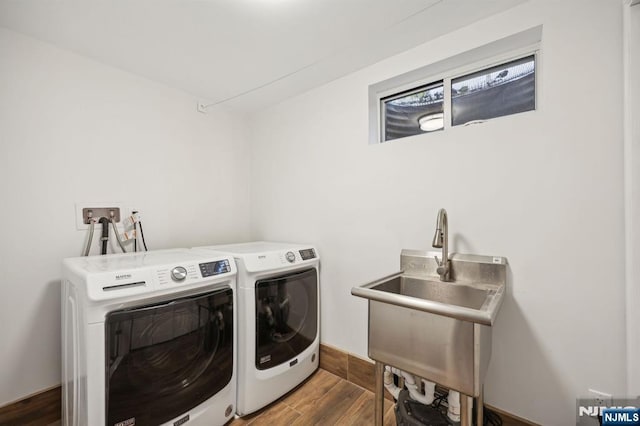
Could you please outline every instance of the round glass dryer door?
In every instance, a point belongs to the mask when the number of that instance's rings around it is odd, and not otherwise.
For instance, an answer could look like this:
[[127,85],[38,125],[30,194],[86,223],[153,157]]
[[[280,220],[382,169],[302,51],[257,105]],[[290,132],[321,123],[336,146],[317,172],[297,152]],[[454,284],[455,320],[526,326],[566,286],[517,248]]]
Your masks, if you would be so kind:
[[293,359],[311,345],[317,336],[318,282],[317,271],[315,267],[285,275],[270,278],[257,281],[255,295],[256,317],[256,345],[255,364],[257,369],[264,370],[278,365]]

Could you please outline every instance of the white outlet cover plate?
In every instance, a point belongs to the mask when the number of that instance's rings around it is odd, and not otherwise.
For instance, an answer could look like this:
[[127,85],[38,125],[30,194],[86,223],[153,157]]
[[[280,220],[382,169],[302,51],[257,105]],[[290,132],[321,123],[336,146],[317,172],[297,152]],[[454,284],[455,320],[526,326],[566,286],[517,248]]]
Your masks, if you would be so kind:
[[[82,212],[83,208],[103,208],[114,207],[120,209],[120,213],[121,221],[126,217],[130,215],[131,211],[127,209],[123,202],[115,202],[92,201],[88,202],[76,202],[75,206],[76,216],[76,230],[87,230],[89,227],[89,225],[84,223],[83,216]],[[121,223],[118,223],[117,226],[121,226]]]

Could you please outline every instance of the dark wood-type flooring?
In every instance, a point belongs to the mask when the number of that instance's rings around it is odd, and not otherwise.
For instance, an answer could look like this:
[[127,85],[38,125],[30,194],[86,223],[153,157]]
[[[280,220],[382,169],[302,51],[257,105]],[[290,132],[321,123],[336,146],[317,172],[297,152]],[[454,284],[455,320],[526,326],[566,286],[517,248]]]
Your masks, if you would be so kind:
[[[319,369],[301,385],[275,402],[256,413],[245,417],[232,420],[226,426],[274,426],[279,425],[308,426],[312,425],[369,426],[374,425],[374,393],[363,388],[325,370]],[[384,426],[396,426],[393,404],[390,400],[385,399],[385,405]],[[528,426],[528,424],[512,418],[502,415],[503,426]]]
[[[300,426],[315,425],[356,425],[369,426],[374,424],[374,394],[323,369],[319,369],[299,387],[257,413],[241,418],[235,419],[228,424],[229,426],[290,425]],[[385,399],[385,425],[395,425],[392,402]]]

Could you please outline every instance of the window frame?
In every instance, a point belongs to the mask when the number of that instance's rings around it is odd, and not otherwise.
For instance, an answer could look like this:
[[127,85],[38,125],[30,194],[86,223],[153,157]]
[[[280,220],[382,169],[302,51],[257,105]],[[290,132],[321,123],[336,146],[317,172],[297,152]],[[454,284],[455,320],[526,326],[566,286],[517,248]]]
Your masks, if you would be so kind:
[[[419,134],[386,140],[386,114],[383,104],[387,101],[402,97],[430,88],[442,85],[444,94],[443,103],[444,127],[438,131],[449,131],[454,128],[459,128],[520,114],[534,112],[539,110],[539,94],[540,49],[539,45],[535,45],[490,58],[453,69],[438,76],[430,76],[411,83],[407,83],[390,90],[382,91],[377,94],[377,143],[384,143],[423,135],[436,132],[424,132]],[[510,63],[531,56],[534,60],[535,67],[534,88],[534,108],[530,110],[482,120],[477,120],[459,125],[453,125],[452,104],[452,81],[458,78]]]
[[[542,37],[542,24],[523,31],[441,60],[370,85],[369,90],[369,144],[377,145],[397,140],[402,140],[425,135],[422,133],[386,141],[384,132],[385,120],[382,100],[418,89],[442,81],[444,95],[443,112],[445,117],[442,131],[447,132],[454,128],[462,128],[472,124],[481,123],[511,116],[538,111],[542,110],[542,101],[543,57],[541,49]],[[454,79],[523,58],[529,56],[533,56],[535,63],[535,80],[534,109],[529,111],[497,117],[490,119],[475,121],[462,125],[452,126],[451,101],[451,83]]]

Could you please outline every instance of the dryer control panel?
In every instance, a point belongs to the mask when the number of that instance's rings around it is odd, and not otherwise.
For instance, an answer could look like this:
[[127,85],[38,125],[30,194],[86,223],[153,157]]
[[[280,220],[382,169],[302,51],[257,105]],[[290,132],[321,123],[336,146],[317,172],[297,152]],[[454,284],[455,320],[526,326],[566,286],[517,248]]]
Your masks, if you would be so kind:
[[[312,247],[307,249],[298,249],[280,252],[278,256],[281,264],[296,264],[300,262],[311,260],[316,258],[315,250]],[[259,259],[265,259],[269,256],[261,255],[263,256],[258,256]]]
[[313,248],[308,248],[310,249],[299,250],[300,255],[302,259],[303,260],[307,260],[315,258],[316,256],[315,252]]

